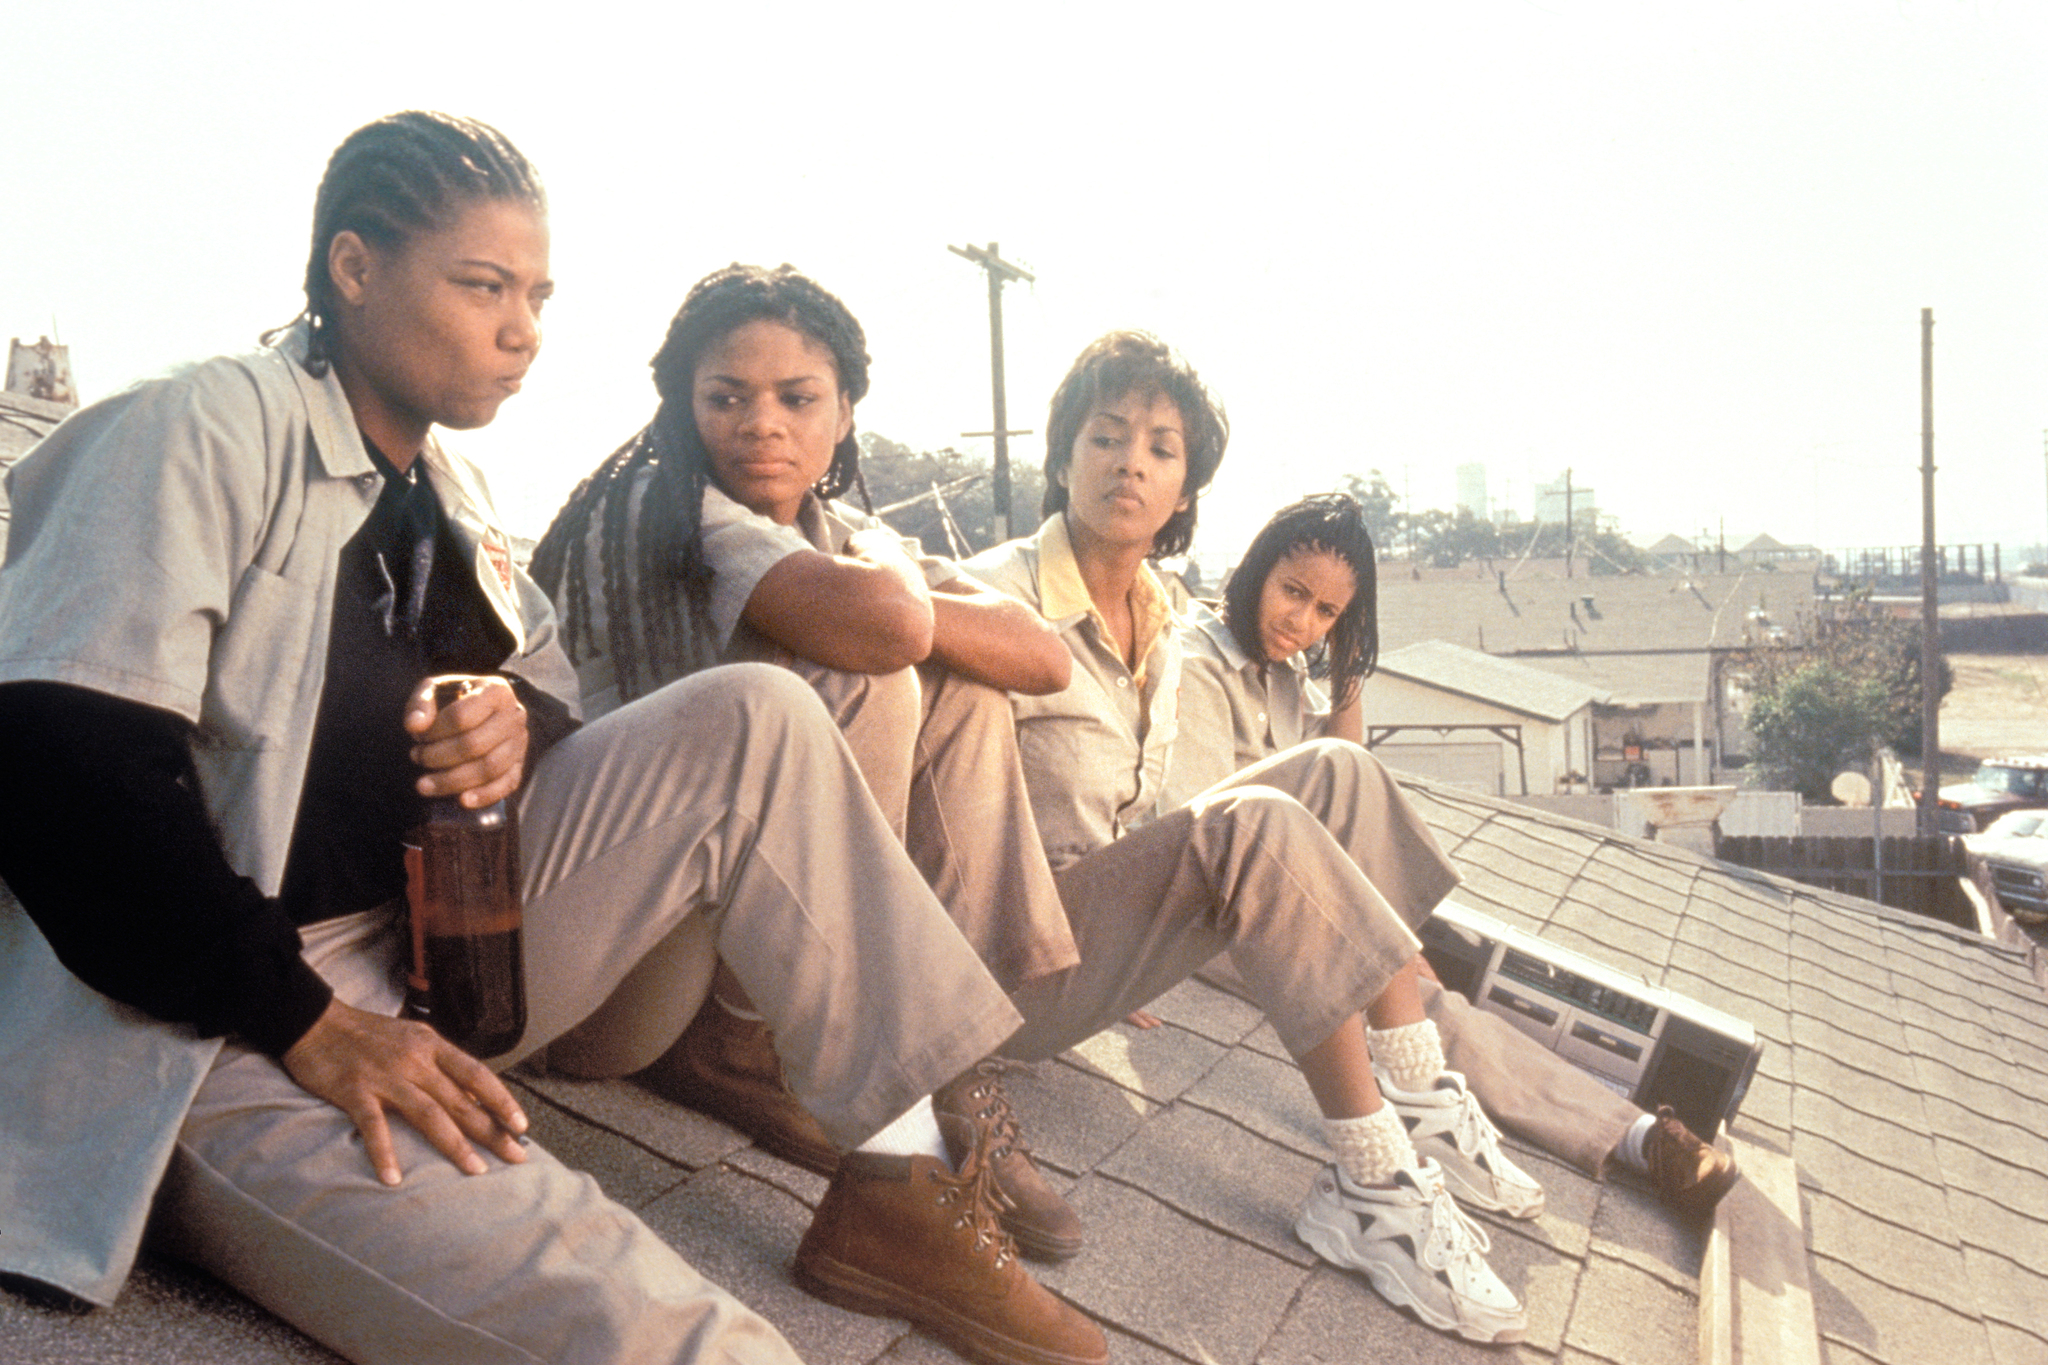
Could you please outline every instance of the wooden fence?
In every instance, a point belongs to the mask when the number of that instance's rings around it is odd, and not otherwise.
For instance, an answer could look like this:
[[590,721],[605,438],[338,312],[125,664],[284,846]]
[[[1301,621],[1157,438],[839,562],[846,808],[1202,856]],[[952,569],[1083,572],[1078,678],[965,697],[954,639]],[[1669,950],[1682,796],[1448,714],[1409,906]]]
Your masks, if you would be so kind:
[[[1976,928],[1976,910],[1958,881],[1969,876],[1968,855],[1957,836],[1939,835],[1931,837],[1843,838],[1804,838],[1721,836],[1715,852],[1723,860],[1818,887],[1859,896],[1965,928]],[[1881,865],[1873,854],[1881,842]]]

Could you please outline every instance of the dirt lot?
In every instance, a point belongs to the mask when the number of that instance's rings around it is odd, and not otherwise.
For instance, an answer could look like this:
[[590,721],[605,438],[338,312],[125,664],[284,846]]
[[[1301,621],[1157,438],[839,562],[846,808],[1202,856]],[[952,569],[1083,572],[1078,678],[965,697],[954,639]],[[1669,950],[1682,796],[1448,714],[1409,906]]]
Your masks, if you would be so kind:
[[[2048,752],[2048,656],[2013,654],[1949,654],[1956,681],[1944,699],[1938,720],[1944,775],[1968,776],[1981,758],[2011,754]],[[1914,768],[1916,756],[1905,756]]]

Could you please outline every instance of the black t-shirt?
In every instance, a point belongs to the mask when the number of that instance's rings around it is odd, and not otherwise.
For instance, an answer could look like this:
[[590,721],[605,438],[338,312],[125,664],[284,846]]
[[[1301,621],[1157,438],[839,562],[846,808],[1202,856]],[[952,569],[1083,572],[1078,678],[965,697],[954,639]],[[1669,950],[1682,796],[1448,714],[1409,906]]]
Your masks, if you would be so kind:
[[[279,1056],[313,1025],[332,993],[302,959],[294,926],[377,906],[404,892],[402,837],[419,818],[410,738],[401,725],[404,705],[417,683],[438,672],[494,673],[509,656],[512,639],[487,602],[424,477],[408,478],[372,451],[387,479],[376,506],[340,556],[324,689],[281,895],[269,900],[228,864],[201,797],[190,753],[194,727],[173,713],[83,688],[48,682],[0,683],[0,872],[69,970],[96,990],[169,1023],[191,1023],[204,1035],[232,1034]],[[509,679],[528,714],[527,768],[576,725],[564,704],[518,678]]]
[[400,723],[407,701],[424,678],[443,673],[493,673],[505,662],[514,644],[464,559],[419,460],[402,474],[364,439],[385,480],[380,496],[363,525],[344,547],[339,560],[324,687],[279,901],[294,923],[303,925],[378,906],[404,893],[401,841],[420,820],[422,801],[413,787],[422,772],[409,755],[414,741]]

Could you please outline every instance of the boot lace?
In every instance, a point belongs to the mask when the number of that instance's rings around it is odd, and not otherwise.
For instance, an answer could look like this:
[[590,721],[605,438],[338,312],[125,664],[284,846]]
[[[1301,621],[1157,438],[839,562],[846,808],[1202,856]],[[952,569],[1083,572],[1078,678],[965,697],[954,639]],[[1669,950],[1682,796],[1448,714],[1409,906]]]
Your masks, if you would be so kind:
[[976,1146],[958,1173],[947,1174],[935,1167],[929,1170],[929,1178],[940,1187],[934,1202],[941,1207],[958,1207],[960,1211],[952,1223],[955,1228],[973,1233],[972,1251],[978,1253],[991,1246],[995,1248],[993,1268],[1000,1271],[1016,1257],[1015,1241],[1001,1226],[998,1213],[1003,1198],[996,1184],[987,1137],[978,1137]]
[[1004,1067],[1001,1062],[991,1059],[977,1063],[975,1070],[979,1079],[969,1092],[970,1097],[982,1106],[975,1111],[975,1117],[986,1124],[990,1137],[989,1162],[999,1161],[1014,1153],[1029,1155],[1030,1149],[1021,1138],[1020,1123],[1008,1099],[1002,1079]]

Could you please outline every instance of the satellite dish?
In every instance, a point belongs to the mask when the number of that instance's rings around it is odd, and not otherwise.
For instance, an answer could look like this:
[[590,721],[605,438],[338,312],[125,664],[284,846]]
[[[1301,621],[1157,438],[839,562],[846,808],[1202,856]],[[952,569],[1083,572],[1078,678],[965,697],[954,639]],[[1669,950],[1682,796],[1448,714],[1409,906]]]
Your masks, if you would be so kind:
[[1852,807],[1869,807],[1871,799],[1871,784],[1868,776],[1856,771],[1845,771],[1838,774],[1831,783],[1830,792],[1841,805]]

